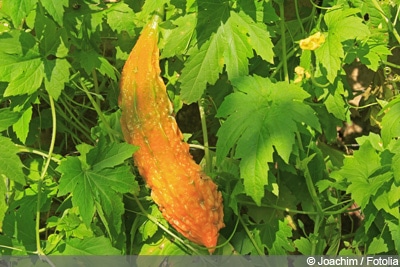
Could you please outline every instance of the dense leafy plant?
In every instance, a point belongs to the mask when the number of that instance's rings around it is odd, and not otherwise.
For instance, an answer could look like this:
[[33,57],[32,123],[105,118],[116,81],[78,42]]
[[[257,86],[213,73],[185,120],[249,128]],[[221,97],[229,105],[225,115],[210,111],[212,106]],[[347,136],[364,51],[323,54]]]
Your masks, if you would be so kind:
[[[217,184],[224,197],[225,228],[221,230],[219,244],[215,254],[279,255],[284,254],[326,254],[331,255],[398,254],[400,250],[400,131],[399,64],[394,55],[399,55],[399,22],[400,2],[396,0],[343,1],[219,0],[96,1],[4,0],[0,2],[0,132],[0,254],[26,255],[148,254],[157,255],[208,254],[207,249],[188,242],[164,220],[132,163],[131,155],[138,149],[123,142],[119,122],[118,93],[119,73],[142,28],[156,9],[164,6],[165,15],[160,36],[162,74],[178,117],[192,102],[199,108],[200,118],[186,118],[191,121],[187,136],[194,150],[204,150],[201,163]],[[353,90],[345,71],[350,66],[362,67],[375,77],[362,91]],[[338,127],[351,124],[360,121],[363,129],[355,140],[338,134]],[[195,125],[198,120],[201,126],[200,135]]]

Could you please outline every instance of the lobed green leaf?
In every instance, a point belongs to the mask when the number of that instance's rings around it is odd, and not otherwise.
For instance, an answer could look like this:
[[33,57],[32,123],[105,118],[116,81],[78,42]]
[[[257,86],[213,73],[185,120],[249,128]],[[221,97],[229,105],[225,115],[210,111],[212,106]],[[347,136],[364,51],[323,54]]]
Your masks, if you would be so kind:
[[121,144],[115,143],[107,144],[100,138],[99,145],[93,148],[89,147],[83,147],[80,151],[85,154],[79,158],[77,157],[67,157],[59,166],[57,170],[62,173],[59,186],[58,196],[72,193],[72,203],[79,208],[80,214],[84,223],[89,226],[96,209],[95,202],[99,202],[107,220],[116,231],[120,231],[121,221],[121,216],[124,211],[122,196],[123,193],[135,193],[139,190],[133,175],[128,166],[121,165],[127,158],[131,157],[135,148],[127,144]]
[[294,252],[294,247],[290,240],[292,236],[292,228],[288,225],[287,221],[279,220],[277,221],[268,223],[263,226],[262,236],[262,240],[264,241],[266,246],[268,250],[268,255],[287,255],[288,252]]
[[2,4],[3,5],[2,9],[10,16],[15,28],[20,28],[22,25],[26,17],[34,8],[38,0],[4,0]]
[[327,71],[326,77],[329,82],[333,83],[337,77],[338,73],[341,68],[342,60],[344,56],[343,46],[338,37],[334,32],[329,32],[324,43],[319,48],[315,50],[315,54],[318,60],[323,66]]
[[[53,255],[85,255],[120,255],[121,253],[119,250],[113,247],[109,239],[105,237],[87,237],[84,239],[75,238],[68,240],[66,240],[64,249],[58,253],[53,253]],[[103,259],[106,261],[102,261],[102,264],[106,263],[108,259]],[[113,264],[110,261],[109,264]]]
[[[229,79],[234,79],[248,74],[249,58],[253,58],[253,49],[264,59],[273,63],[273,45],[271,41],[270,36],[264,24],[256,23],[244,13],[229,12],[224,5],[219,5],[218,15],[210,20],[210,14],[207,15],[207,28],[206,32],[210,35],[209,39],[203,42],[201,40],[206,33],[198,30],[197,38],[199,43],[200,48],[193,48],[187,52],[191,55],[186,62],[180,79],[181,85],[181,97],[184,102],[191,103],[196,101],[201,98],[205,90],[207,83],[211,85],[216,82],[225,64]],[[215,3],[206,3],[205,1],[198,4],[200,10],[211,10]],[[199,29],[205,23],[199,10],[198,27]],[[188,38],[189,33],[184,37]]]
[[327,74],[327,78],[330,83],[333,83],[336,78],[341,67],[342,62],[341,62],[344,57],[344,52],[342,42],[349,40],[365,40],[370,34],[368,27],[363,23],[363,19],[354,15],[360,12],[358,9],[344,9],[332,8],[324,15],[324,20],[328,28],[328,32],[325,41],[315,52],[317,59],[323,66],[326,70]]
[[32,112],[32,107],[28,107],[27,110],[26,108],[17,122],[13,124],[13,130],[16,134],[19,140],[23,143],[25,143],[29,132],[29,126],[32,118],[33,110]]
[[125,31],[129,33],[129,35],[134,36],[135,32],[134,30],[135,26],[134,21],[135,15],[132,9],[125,3],[121,1],[121,2],[116,3],[114,4],[108,9],[106,19],[107,19],[107,23],[112,29],[118,33]]
[[299,87],[285,82],[273,83],[268,79],[255,76],[253,77],[242,77],[231,82],[238,91],[226,97],[218,111],[217,116],[227,118],[217,133],[218,138],[217,145],[217,162],[221,162],[231,149],[236,145],[234,153],[235,158],[241,159],[240,166],[241,176],[244,180],[245,192],[259,204],[264,194],[264,186],[269,184],[268,173],[268,163],[273,162],[273,154],[275,150],[287,164],[295,142],[295,134],[298,130],[298,123],[304,123],[317,130],[321,130],[318,120],[312,109],[302,102],[309,95]]
[[18,112],[15,112],[13,111],[9,108],[3,108],[1,109],[0,110],[0,132],[1,132],[7,129],[12,125],[18,121],[21,116],[22,115]]
[[400,113],[400,102],[398,102],[393,105],[390,108],[384,116],[382,120],[382,128],[381,132],[383,143],[385,147],[389,144],[392,138],[396,138],[400,137],[400,119],[399,121]]
[[222,32],[222,28],[210,38],[210,40],[203,44],[200,49],[196,48],[188,53],[193,54],[186,62],[179,81],[181,82],[181,99],[188,104],[196,101],[201,98],[206,87],[207,83],[214,84],[218,78],[219,74],[222,70],[224,62],[223,55],[223,50],[225,46],[225,40],[221,38]]
[[68,0],[60,0],[56,1],[50,0],[41,0],[41,3],[46,10],[53,19],[61,26],[63,26],[64,8],[64,7],[68,6]]
[[2,176],[14,181],[22,185],[26,184],[25,183],[25,178],[22,169],[23,165],[17,154],[19,151],[13,142],[8,138],[0,136],[0,151],[2,151],[0,154],[0,177]]

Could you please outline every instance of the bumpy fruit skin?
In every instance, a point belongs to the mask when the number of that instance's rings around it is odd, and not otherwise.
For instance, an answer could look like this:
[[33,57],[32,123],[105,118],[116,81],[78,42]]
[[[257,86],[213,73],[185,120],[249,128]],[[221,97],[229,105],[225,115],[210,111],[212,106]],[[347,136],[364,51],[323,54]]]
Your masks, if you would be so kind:
[[190,154],[188,144],[183,141],[183,137],[172,114],[172,106],[167,94],[165,84],[160,76],[158,40],[158,24],[156,16],[143,30],[138,40],[124,66],[120,82],[120,89],[119,104],[122,110],[121,125],[125,140],[130,143],[139,147],[138,151],[133,154],[134,161],[141,175],[152,190],[152,198],[159,207],[165,219],[180,233],[193,242],[206,246],[212,254],[216,245],[220,229],[224,226],[222,197],[213,181],[203,173],[200,166],[195,163]]

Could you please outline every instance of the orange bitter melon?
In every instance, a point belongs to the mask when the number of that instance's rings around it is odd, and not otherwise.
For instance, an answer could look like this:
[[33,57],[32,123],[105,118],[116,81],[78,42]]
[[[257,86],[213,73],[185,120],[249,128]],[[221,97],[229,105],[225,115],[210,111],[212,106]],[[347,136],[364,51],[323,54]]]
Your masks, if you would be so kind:
[[172,106],[167,94],[165,85],[160,75],[158,39],[158,17],[154,16],[151,22],[145,26],[123,68],[120,83],[119,105],[122,111],[120,122],[124,137],[127,142],[140,147],[133,155],[135,164],[147,184],[151,189],[151,197],[159,207],[165,219],[179,232],[189,240],[207,247],[212,254],[216,245],[220,229],[224,226],[222,196],[214,182],[208,176],[203,173],[201,168],[192,158],[189,152],[189,145],[183,141],[183,136],[172,114]]

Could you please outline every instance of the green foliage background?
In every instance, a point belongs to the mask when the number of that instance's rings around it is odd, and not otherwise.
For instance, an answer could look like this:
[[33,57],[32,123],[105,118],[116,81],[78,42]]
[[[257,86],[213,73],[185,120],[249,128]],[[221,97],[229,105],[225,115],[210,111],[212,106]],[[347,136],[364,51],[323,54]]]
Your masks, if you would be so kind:
[[[389,59],[400,47],[400,0],[333,1],[233,0],[159,0],[155,1],[41,0],[2,0],[0,7],[0,254],[92,255],[96,254],[185,255],[208,254],[207,250],[184,239],[163,219],[149,192],[133,166],[131,156],[137,149],[123,141],[119,123],[118,82],[120,71],[141,30],[156,9],[164,6],[165,16],[161,28],[160,41],[162,74],[176,113],[186,104],[197,103],[200,113],[201,133],[190,132],[192,147],[204,149],[204,157],[201,163],[217,184],[224,197],[225,228],[221,231],[216,255],[246,254],[253,255],[318,254],[337,255],[398,254],[400,250],[400,130],[399,64]],[[372,89],[362,93],[362,102],[356,106],[351,101],[355,96],[346,78],[345,66],[360,63],[382,79],[370,85]],[[353,122],[352,112],[360,112],[365,128],[352,145],[340,143],[337,128]],[[301,50],[298,42],[320,31],[326,39],[316,50]],[[308,74],[300,77],[294,72],[298,65]]]

